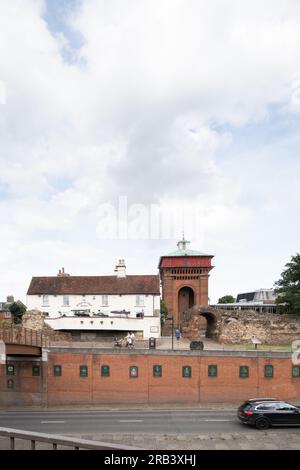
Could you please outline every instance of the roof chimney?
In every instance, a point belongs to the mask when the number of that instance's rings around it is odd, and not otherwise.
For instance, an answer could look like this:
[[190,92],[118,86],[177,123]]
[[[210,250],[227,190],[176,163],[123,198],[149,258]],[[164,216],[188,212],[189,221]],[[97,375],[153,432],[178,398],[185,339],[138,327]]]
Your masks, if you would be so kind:
[[126,277],[126,269],[125,260],[123,259],[119,259],[118,263],[116,265],[115,269],[116,275],[118,278],[122,278]]
[[65,274],[64,266],[61,270],[60,268],[59,271],[57,275],[59,277],[63,277],[70,276],[70,274],[66,273]]
[[7,298],[7,303],[13,303],[14,301],[14,296],[10,295],[8,295]]

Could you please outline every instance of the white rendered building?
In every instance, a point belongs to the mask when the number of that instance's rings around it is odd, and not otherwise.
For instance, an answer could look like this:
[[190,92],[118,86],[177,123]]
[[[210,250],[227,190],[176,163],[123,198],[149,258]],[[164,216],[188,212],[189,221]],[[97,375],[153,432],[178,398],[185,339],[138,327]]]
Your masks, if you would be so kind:
[[88,339],[95,339],[99,334],[112,333],[121,336],[132,330],[137,336],[146,339],[153,337],[158,338],[160,334],[160,292],[158,275],[126,275],[125,261],[120,259],[115,269],[116,274],[112,276],[72,276],[64,272],[64,268],[60,270],[57,276],[47,277],[33,277],[27,293],[27,308],[40,310],[45,314],[47,323],[55,330],[71,331],[75,338]]

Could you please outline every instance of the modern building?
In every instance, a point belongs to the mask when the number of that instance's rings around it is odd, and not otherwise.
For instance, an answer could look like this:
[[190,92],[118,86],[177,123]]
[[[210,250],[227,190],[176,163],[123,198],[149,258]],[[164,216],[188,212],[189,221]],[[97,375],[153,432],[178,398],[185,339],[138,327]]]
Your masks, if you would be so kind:
[[183,235],[183,239],[177,243],[177,250],[165,255],[161,256],[159,263],[159,268],[162,287],[162,296],[167,306],[169,316],[174,318],[174,323],[178,326],[180,326],[185,312],[195,305],[208,306],[208,285],[209,273],[213,267],[211,263],[214,255],[205,254],[198,251],[189,249],[188,246],[190,242],[185,240]]
[[271,303],[275,303],[276,297],[275,293],[273,289],[261,289],[250,292],[238,294],[236,301],[237,303],[242,302],[254,302]]
[[127,275],[124,260],[119,260],[115,269],[115,276],[72,276],[64,272],[64,268],[60,270],[57,276],[47,277],[33,277],[27,293],[27,308],[41,310],[45,315],[46,321],[53,329],[72,332],[73,336],[92,340],[101,334],[113,334],[124,335],[129,331],[134,331],[138,338],[160,337],[160,288],[158,275]]
[[232,303],[222,304],[217,304],[212,306],[219,309],[232,310],[251,310],[262,313],[277,313],[281,310],[281,306],[276,305],[275,301],[276,299],[276,295],[273,289],[259,289],[254,291],[245,293],[238,294],[236,302]]

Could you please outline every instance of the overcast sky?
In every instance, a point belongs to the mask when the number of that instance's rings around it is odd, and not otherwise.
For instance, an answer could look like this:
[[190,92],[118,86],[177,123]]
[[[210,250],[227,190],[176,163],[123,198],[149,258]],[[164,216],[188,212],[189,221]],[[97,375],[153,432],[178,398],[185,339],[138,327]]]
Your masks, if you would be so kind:
[[[159,256],[174,250],[183,229],[191,248],[215,255],[210,281],[210,300],[215,303],[221,295],[272,287],[292,255],[299,251],[300,143],[300,0],[0,0],[0,301],[10,293],[23,300],[32,276],[56,275],[60,266],[73,275],[113,274],[116,258],[125,258],[129,274],[157,273]],[[158,227],[145,219],[153,206],[162,213]],[[120,215],[120,201],[127,201],[128,218]],[[162,223],[170,228],[170,234],[163,232]]]

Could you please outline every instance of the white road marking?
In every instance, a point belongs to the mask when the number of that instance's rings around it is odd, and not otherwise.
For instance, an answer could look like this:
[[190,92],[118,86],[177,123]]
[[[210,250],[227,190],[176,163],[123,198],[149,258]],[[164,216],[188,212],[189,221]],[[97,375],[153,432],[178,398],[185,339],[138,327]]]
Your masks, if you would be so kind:
[[[209,422],[229,422],[233,420],[225,419],[202,419],[203,420],[202,421]],[[199,421],[200,421],[202,420],[200,419]]]
[[54,423],[56,424],[65,423],[65,421],[41,421],[41,424],[45,424]]
[[145,420],[139,420],[129,419],[127,420],[119,420],[119,422],[130,423],[142,422]]

